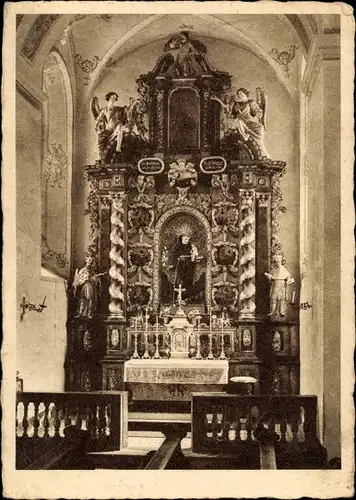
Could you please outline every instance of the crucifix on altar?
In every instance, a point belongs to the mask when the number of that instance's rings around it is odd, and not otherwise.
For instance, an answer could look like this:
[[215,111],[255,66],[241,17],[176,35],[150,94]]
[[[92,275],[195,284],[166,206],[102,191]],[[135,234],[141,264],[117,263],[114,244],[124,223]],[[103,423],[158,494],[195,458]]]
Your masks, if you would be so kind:
[[182,298],[182,293],[186,291],[186,289],[181,287],[183,286],[180,283],[178,287],[179,288],[174,288],[174,291],[177,292],[177,296],[178,310],[177,312],[181,313],[185,313],[184,312],[181,307],[184,302]]

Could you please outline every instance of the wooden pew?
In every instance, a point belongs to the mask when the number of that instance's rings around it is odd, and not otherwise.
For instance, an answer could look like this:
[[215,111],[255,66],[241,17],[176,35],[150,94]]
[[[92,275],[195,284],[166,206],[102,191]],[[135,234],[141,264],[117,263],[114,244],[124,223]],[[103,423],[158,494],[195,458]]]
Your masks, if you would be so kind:
[[[52,443],[52,447],[39,456],[24,467],[24,470],[38,470],[69,469],[81,468],[84,459],[86,448],[89,438],[88,432],[76,429],[74,426],[70,426],[64,429],[64,433],[65,437],[58,443]],[[19,462],[21,462],[21,450],[18,450],[19,458]]]

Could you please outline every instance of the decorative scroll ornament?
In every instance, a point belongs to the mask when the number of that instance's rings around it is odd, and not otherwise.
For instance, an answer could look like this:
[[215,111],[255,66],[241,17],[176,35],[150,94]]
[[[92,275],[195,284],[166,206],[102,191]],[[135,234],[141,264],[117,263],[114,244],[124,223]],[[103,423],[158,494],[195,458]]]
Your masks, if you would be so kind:
[[238,261],[238,250],[236,244],[231,242],[220,242],[215,244],[212,252],[212,274],[216,276],[223,273],[225,282],[227,279],[227,272],[228,272],[236,276],[238,273],[238,269],[236,265]]
[[223,235],[223,240],[226,241],[228,232],[233,236],[238,236],[238,230],[236,226],[238,219],[239,212],[235,204],[231,202],[221,202],[216,204],[212,210],[212,219],[213,223],[212,232],[215,237]]
[[50,262],[51,261],[55,262],[55,265],[60,268],[64,268],[67,265],[68,261],[67,256],[65,252],[57,252],[49,247],[46,237],[42,234],[42,261],[46,263]]
[[291,45],[288,51],[279,51],[278,49],[274,48],[271,49],[270,54],[275,61],[283,68],[285,76],[288,78],[290,75],[290,70],[289,65],[291,61],[295,58],[296,50],[298,46],[294,44],[292,45]]
[[123,259],[123,253],[125,244],[123,239],[125,227],[123,220],[125,211],[124,209],[125,197],[124,193],[119,192],[111,194],[112,204],[112,212],[111,219],[112,230],[110,234],[111,247],[110,254],[110,258],[112,263],[109,272],[111,279],[111,284],[109,288],[110,299],[109,310],[112,315],[122,317],[123,315],[123,310],[122,308],[124,300],[123,287],[125,283],[124,276],[123,277],[125,263]]
[[129,187],[137,190],[137,194],[134,198],[134,202],[139,202],[150,203],[150,197],[147,193],[147,190],[154,188],[154,180],[153,176],[142,175],[138,175],[136,179],[130,179]]
[[87,199],[87,208],[85,211],[85,215],[89,215],[90,225],[89,236],[93,241],[98,234],[99,229],[100,225],[100,205],[98,193],[98,183],[94,176],[89,175],[87,172],[84,172],[84,177],[88,180],[89,184],[89,193]]
[[231,187],[237,184],[237,176],[233,175],[229,178],[229,174],[213,174],[211,181],[212,187],[219,190],[221,201],[233,201],[234,197],[230,190]]
[[135,282],[130,285],[128,289],[127,297],[128,305],[128,310],[130,311],[139,310],[143,311],[145,307],[149,306],[152,302],[152,287],[150,283],[144,282]]
[[92,59],[84,59],[82,54],[78,53],[74,55],[74,59],[84,74],[84,84],[85,86],[89,85],[90,79],[90,73],[92,73],[97,67],[101,59],[98,55],[94,55]]
[[43,163],[44,173],[46,180],[52,188],[56,187],[61,188],[63,182],[67,181],[68,175],[68,168],[67,155],[63,148],[61,144],[53,143],[50,147],[45,158]]
[[213,285],[212,292],[212,300],[216,309],[224,310],[228,309],[232,312],[237,311],[238,291],[235,284],[230,282],[220,282]]
[[255,228],[254,199],[254,191],[248,191],[240,190],[240,211],[241,215],[240,230],[241,235],[240,244],[240,295],[239,299],[240,305],[240,314],[249,316],[254,314],[256,308],[255,301],[255,263]]
[[165,194],[156,196],[157,201],[156,202],[157,212],[159,216],[171,208],[181,206],[182,204],[188,207],[193,207],[206,214],[210,211],[211,201],[210,195],[202,193],[192,194],[194,193],[187,193],[183,200],[179,197],[177,197],[172,194]]
[[283,249],[279,239],[280,230],[279,213],[286,213],[286,207],[282,205],[283,200],[282,195],[280,184],[280,178],[284,175],[285,171],[285,166],[282,170],[277,172],[272,176],[271,181],[271,186],[272,190],[271,197],[271,259],[277,254],[283,254]]

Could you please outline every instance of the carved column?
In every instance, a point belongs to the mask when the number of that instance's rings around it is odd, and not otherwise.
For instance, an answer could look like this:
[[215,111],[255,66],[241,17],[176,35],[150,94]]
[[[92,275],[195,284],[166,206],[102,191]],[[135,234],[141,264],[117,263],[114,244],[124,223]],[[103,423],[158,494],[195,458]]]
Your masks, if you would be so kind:
[[156,148],[157,152],[163,154],[165,150],[165,120],[164,105],[164,101],[165,93],[163,89],[156,91]]
[[210,149],[209,144],[209,120],[210,92],[209,90],[203,90],[201,93],[202,104],[201,109],[201,121],[202,119],[201,128],[201,150],[203,154],[208,154]]
[[256,234],[258,234],[256,249],[256,281],[258,285],[256,292],[256,313],[259,315],[264,315],[268,313],[269,295],[269,291],[270,285],[264,274],[269,268],[270,242],[270,194],[265,192],[261,193],[256,193],[256,199],[257,203],[256,210]]
[[111,266],[109,272],[111,283],[109,289],[110,300],[109,309],[111,316],[118,318],[123,318],[124,316],[123,310],[124,298],[124,294],[123,292],[125,283],[124,274],[124,270],[125,262],[123,258],[125,244],[124,239],[124,233],[125,227],[124,223],[125,205],[125,193],[119,192],[109,193],[112,201],[111,228],[110,238],[111,246],[110,254]]
[[240,250],[239,254],[240,280],[239,307],[240,317],[254,317],[256,308],[255,299],[255,294],[256,290],[255,283],[255,275],[256,273],[255,264],[255,190],[247,190],[239,189],[240,203],[240,221],[239,225],[240,233]]

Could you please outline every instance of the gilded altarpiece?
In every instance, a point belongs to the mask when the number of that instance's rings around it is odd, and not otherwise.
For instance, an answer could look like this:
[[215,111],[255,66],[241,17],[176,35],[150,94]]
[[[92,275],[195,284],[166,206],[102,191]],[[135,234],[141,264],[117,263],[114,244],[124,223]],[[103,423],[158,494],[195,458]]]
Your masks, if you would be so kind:
[[[153,70],[138,79],[138,109],[143,109],[145,117],[136,116],[136,128],[120,128],[121,151],[113,155],[111,163],[100,162],[84,167],[89,186],[87,213],[90,219],[90,241],[87,252],[96,262],[95,284],[100,280],[100,290],[96,309],[90,317],[80,317],[74,301],[68,324],[67,390],[115,390],[124,388],[124,362],[129,359],[168,359],[175,354],[170,336],[170,325],[180,318],[186,326],[183,351],[193,364],[201,360],[228,359],[230,376],[251,376],[256,378],[255,393],[296,394],[299,389],[299,349],[298,316],[292,300],[284,300],[285,313],[278,316],[271,310],[270,287],[266,274],[277,255],[284,262],[283,250],[279,241],[280,227],[279,218],[284,211],[280,181],[286,169],[285,162],[272,160],[264,150],[262,130],[263,122],[263,100],[260,100],[261,122],[258,126],[224,113],[231,86],[231,76],[226,72],[212,70],[206,55],[195,56],[197,61],[181,59],[181,67],[164,53]],[[242,99],[244,113],[247,106],[256,109],[254,101]],[[172,399],[180,398],[180,390],[174,389]]]

